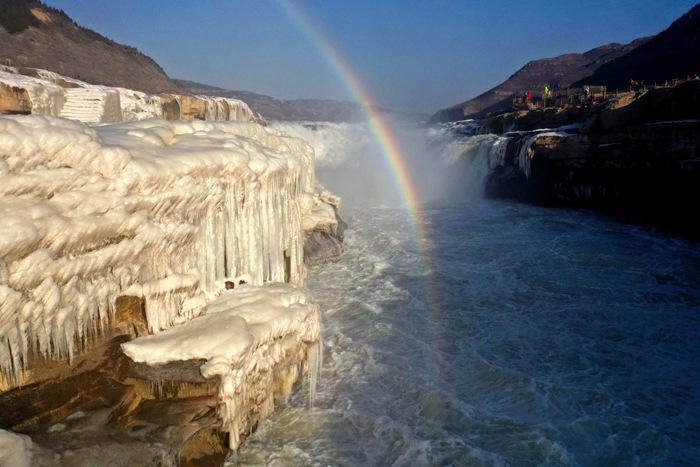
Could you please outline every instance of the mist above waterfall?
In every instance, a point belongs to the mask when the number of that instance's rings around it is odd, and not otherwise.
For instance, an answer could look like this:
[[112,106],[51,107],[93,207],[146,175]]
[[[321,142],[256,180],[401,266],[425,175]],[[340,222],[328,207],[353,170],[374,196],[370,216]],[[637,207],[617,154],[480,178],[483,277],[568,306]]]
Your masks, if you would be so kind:
[[[473,135],[450,126],[426,126],[411,122],[392,121],[389,126],[401,149],[401,156],[408,169],[411,180],[423,206],[459,204],[481,199],[489,166],[489,156],[499,149],[500,138],[495,135]],[[290,134],[301,137],[314,147],[316,154],[317,176],[320,182],[341,196],[346,204],[353,206],[371,204],[379,206],[396,206],[402,204],[402,197],[394,169],[383,149],[378,143],[368,123],[341,123],[279,122],[273,126]]]

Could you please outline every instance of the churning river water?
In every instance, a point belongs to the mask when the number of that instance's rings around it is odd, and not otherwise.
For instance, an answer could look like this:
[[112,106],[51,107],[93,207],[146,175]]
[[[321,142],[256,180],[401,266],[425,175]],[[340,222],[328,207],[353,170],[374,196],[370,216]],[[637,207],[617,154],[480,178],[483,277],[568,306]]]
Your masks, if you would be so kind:
[[394,209],[343,210],[349,224],[345,252],[338,261],[313,268],[307,283],[324,316],[324,358],[316,400],[310,408],[306,384],[261,425],[228,462],[232,465],[607,465],[696,465],[700,456],[700,250],[695,244],[642,227],[626,225],[586,211],[548,209],[507,202],[483,201],[424,212],[431,243],[426,264],[405,211]]

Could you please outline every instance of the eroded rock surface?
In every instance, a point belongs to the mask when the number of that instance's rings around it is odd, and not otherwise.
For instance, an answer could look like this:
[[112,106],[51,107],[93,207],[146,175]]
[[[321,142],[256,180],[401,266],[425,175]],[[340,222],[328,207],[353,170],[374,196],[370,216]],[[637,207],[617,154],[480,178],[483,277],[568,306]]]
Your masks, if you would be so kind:
[[700,81],[691,81],[675,87],[653,90],[636,99],[627,100],[623,105],[608,105],[595,110],[574,130],[538,131],[503,135],[510,140],[503,160],[493,168],[486,185],[487,194],[496,197],[511,197],[546,205],[589,207],[611,212],[628,218],[668,226],[695,237],[700,233],[688,216],[700,197]]

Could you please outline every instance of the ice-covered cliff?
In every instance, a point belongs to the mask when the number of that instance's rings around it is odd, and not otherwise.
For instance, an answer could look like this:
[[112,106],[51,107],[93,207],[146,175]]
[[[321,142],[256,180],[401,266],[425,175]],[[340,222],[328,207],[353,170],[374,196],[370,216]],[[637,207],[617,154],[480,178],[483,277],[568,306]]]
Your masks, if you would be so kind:
[[225,281],[244,277],[247,283],[258,284],[268,281],[301,283],[304,276],[302,258],[302,214],[310,209],[313,186],[313,150],[302,141],[254,124],[147,121],[91,128],[66,120],[40,116],[0,117],[0,208],[3,220],[0,238],[0,293],[2,306],[0,360],[4,376],[17,379],[33,344],[43,355],[72,356],[74,342],[107,323],[114,299],[120,294],[146,296],[148,323],[153,332],[201,313],[205,299],[225,289]]
[[[169,450],[182,457],[181,447],[207,427],[228,432],[232,449],[257,422],[272,411],[275,399],[288,395],[303,373],[309,374],[312,392],[320,360],[320,312],[303,290],[305,245],[315,235],[336,233],[338,226],[337,210],[340,200],[315,183],[314,150],[303,140],[255,123],[146,120],[123,123],[94,125],[43,115],[0,115],[0,407],[9,408],[0,418],[2,425],[21,431],[23,427],[41,425],[39,444],[63,453],[64,446],[43,423],[71,424],[70,414],[103,393],[102,385],[113,387],[110,423],[160,426],[159,437],[175,447],[144,447],[146,459]],[[191,421],[172,432],[170,418],[137,408],[159,397],[165,383]],[[213,426],[200,412],[215,396],[217,420]],[[96,388],[74,386],[86,369],[85,378],[98,382]],[[197,394],[199,402],[179,402]],[[44,381],[56,388],[43,393]]]
[[[219,381],[219,414],[235,448],[240,433],[271,410],[273,398],[287,394],[314,352],[320,333],[318,310],[299,287],[305,279],[304,240],[313,230],[333,228],[338,200],[315,184],[313,149],[302,140],[254,123],[150,120],[93,126],[51,116],[0,116],[0,274],[0,392],[31,380],[34,362],[56,359],[72,360],[114,325],[117,298],[136,297],[143,301],[148,335],[124,347],[134,361],[157,365],[170,361],[202,361],[201,375]],[[253,400],[260,406],[251,411],[241,409]]]
[[62,117],[90,123],[105,123],[158,118],[169,120],[193,120],[258,121],[259,117],[242,101],[230,98],[173,94],[152,95],[130,89],[90,84],[76,79],[45,70],[0,66],[0,112],[41,114]]

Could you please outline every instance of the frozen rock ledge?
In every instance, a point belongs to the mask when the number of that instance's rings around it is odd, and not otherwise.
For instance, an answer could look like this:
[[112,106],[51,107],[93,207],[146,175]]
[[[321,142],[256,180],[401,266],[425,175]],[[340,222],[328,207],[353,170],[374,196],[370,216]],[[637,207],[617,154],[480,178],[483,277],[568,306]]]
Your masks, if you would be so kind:
[[274,284],[262,287],[244,285],[223,294],[207,305],[204,315],[155,335],[141,337],[121,345],[125,353],[135,362],[145,364],[157,371],[159,367],[176,362],[203,361],[200,367],[201,374],[207,379],[218,378],[218,410],[225,430],[229,433],[229,446],[233,449],[239,446],[240,435],[248,432],[259,420],[273,412],[274,400],[288,395],[304,369],[304,361],[309,369],[310,394],[314,394],[320,360],[320,323],[318,310],[308,299],[302,290],[290,284]]
[[339,200],[315,184],[313,149],[302,140],[256,123],[146,120],[98,126],[42,115],[0,116],[0,292],[0,426],[31,435],[36,445],[51,450],[57,459],[81,459],[88,465],[107,465],[128,457],[133,465],[200,459],[203,447],[213,445],[221,432],[228,432],[230,448],[235,448],[260,419],[272,411],[274,401],[289,394],[303,374],[308,374],[312,396],[320,357],[320,325],[318,311],[301,289],[305,280],[304,244],[311,232],[333,230]]

